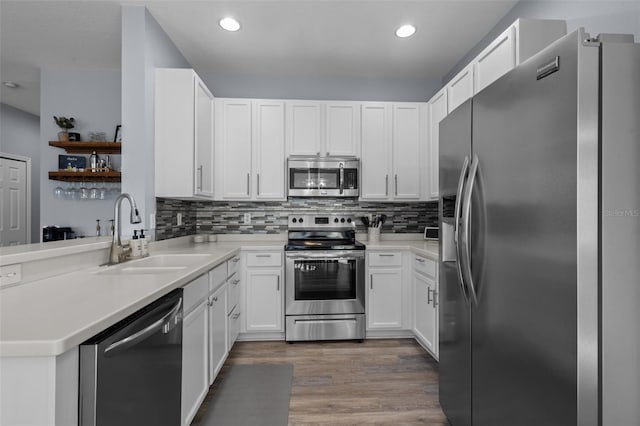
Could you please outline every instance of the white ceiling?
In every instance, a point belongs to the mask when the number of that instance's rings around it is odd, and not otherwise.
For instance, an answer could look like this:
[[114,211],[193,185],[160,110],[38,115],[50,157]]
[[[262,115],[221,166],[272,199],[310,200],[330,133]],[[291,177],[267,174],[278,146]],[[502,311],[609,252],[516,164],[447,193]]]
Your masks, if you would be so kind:
[[[305,0],[165,1],[135,1],[145,5],[190,63],[201,73],[232,73],[281,75],[354,76],[440,79],[513,7],[517,0],[446,0],[442,1],[424,0]],[[48,67],[120,68],[121,22],[120,5],[131,1],[58,1],[0,0],[0,78],[21,84],[19,89],[2,88],[0,98],[2,102],[35,114],[39,114],[39,69]],[[236,17],[241,23],[241,30],[234,33],[224,32],[216,22],[227,14]],[[407,39],[398,39],[394,34],[396,28],[405,22],[417,26],[417,34]]]

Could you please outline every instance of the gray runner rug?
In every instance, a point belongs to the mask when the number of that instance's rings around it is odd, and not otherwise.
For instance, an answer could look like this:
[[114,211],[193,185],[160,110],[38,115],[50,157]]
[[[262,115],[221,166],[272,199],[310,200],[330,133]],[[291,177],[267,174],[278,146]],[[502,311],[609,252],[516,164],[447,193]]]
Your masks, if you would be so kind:
[[207,410],[198,425],[203,426],[256,426],[260,425],[269,426],[287,425],[293,372],[293,364],[254,364],[250,365],[232,365],[224,375],[220,384],[208,406]]

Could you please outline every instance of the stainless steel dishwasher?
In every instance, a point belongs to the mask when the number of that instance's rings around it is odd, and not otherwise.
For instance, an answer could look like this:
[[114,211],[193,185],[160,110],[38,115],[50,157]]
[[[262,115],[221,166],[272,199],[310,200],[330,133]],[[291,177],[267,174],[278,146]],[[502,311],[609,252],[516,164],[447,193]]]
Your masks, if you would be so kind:
[[181,418],[182,331],[182,289],[177,289],[135,313],[80,345],[79,417],[81,426],[134,425],[175,426],[180,424]]

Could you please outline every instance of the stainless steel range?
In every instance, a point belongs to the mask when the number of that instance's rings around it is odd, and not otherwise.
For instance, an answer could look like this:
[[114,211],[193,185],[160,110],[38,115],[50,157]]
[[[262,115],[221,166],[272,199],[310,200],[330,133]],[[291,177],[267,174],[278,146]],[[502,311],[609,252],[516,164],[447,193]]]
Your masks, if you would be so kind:
[[308,215],[289,216],[288,243],[285,247],[286,256],[285,285],[286,340],[291,341],[365,339],[365,246],[355,240],[355,223],[350,217],[343,215]]

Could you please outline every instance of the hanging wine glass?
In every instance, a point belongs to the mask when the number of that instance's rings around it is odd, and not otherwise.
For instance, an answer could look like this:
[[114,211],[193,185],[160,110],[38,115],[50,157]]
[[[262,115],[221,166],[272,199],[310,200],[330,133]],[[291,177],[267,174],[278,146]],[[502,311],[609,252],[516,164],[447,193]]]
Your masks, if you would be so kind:
[[55,200],[56,199],[60,199],[64,198],[65,189],[62,187],[62,182],[58,181],[58,185],[55,187],[53,192]]

